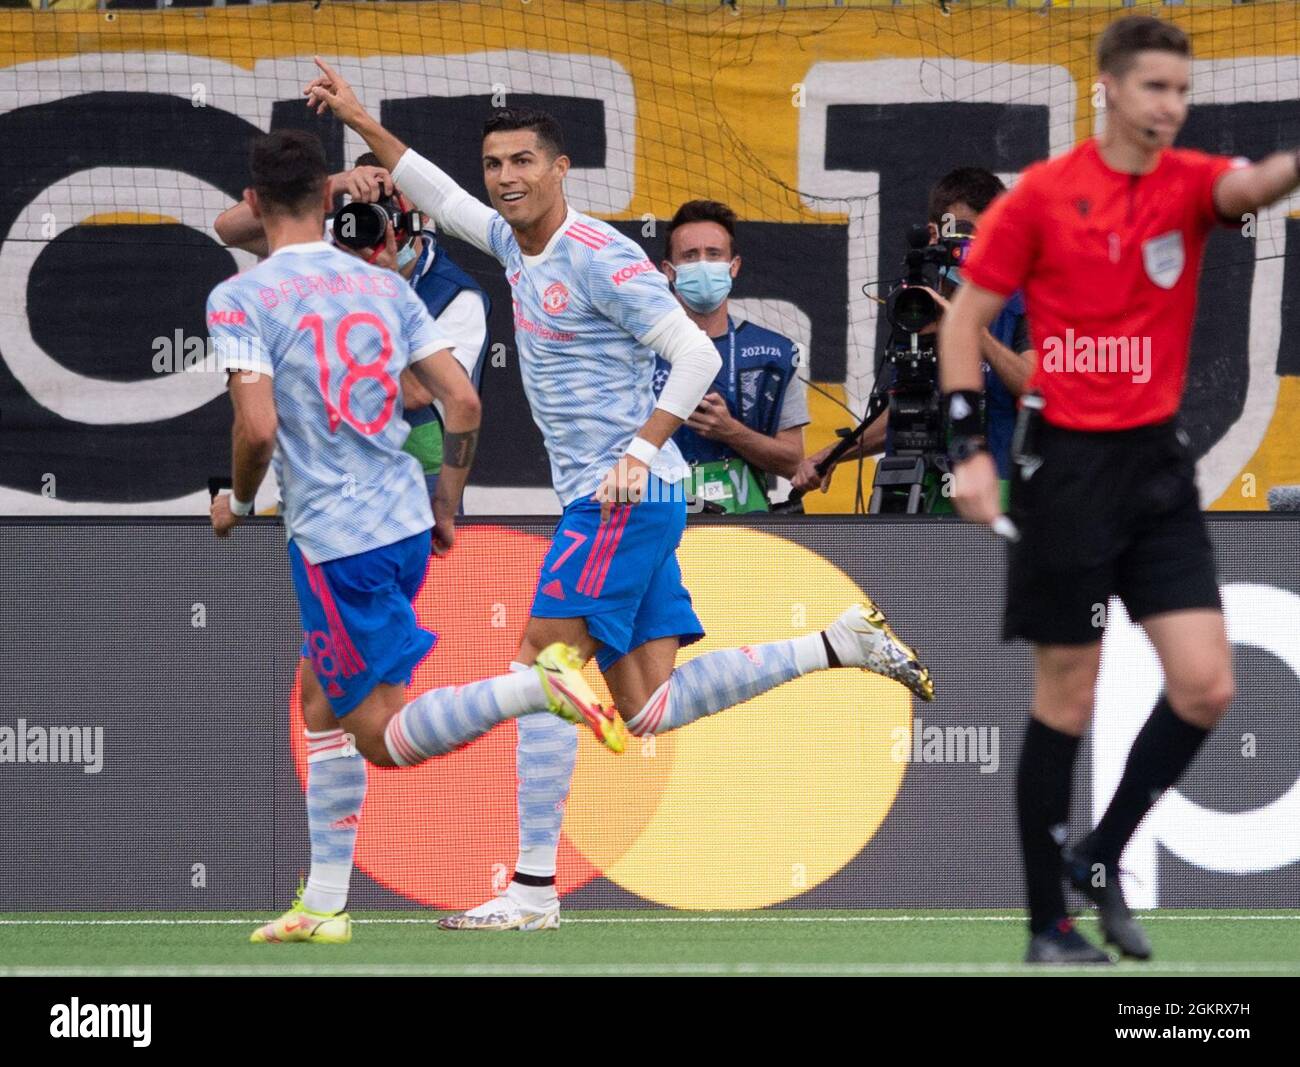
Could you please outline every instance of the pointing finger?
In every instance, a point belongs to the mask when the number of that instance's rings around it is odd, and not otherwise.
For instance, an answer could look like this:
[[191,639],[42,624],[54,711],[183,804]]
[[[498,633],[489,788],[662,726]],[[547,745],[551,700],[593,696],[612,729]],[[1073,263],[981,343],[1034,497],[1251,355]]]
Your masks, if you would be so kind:
[[326,77],[337,84],[341,80],[334,70],[319,56],[313,56],[314,62]]

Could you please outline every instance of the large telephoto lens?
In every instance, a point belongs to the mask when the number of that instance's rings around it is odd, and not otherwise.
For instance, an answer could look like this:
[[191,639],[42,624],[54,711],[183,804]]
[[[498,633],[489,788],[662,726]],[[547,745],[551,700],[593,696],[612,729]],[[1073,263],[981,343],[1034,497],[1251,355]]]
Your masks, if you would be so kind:
[[338,243],[355,250],[370,249],[383,242],[389,218],[385,210],[379,204],[354,202],[343,206],[335,215],[332,229],[334,238]]

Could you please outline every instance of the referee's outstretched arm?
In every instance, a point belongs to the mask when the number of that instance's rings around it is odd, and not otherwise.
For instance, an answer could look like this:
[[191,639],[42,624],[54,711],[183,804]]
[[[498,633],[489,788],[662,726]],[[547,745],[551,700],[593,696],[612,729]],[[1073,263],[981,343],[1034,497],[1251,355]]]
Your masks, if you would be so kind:
[[1222,174],[1213,189],[1214,205],[1221,218],[1230,222],[1271,204],[1300,186],[1300,148],[1292,151],[1277,152],[1254,164],[1233,168]]
[[[965,393],[979,394],[984,390],[984,379],[981,364],[981,339],[984,332],[1006,303],[1005,296],[980,287],[968,279],[957,289],[950,308],[940,320],[938,349],[941,388],[946,396]],[[1002,514],[996,465],[986,448],[958,461],[954,468],[953,502],[957,512],[970,521],[991,524]]]

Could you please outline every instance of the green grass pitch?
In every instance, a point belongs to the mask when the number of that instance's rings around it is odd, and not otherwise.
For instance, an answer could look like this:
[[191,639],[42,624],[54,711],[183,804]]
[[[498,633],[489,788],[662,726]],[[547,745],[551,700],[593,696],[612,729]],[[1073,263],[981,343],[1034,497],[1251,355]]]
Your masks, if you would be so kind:
[[[1026,944],[1023,917],[1008,911],[775,911],[724,913],[645,911],[567,911],[559,930],[528,934],[443,932],[430,912],[354,912],[354,942],[345,946],[248,944],[248,933],[267,913],[13,913],[0,916],[0,976],[409,975],[461,976],[642,975],[989,975],[1088,973],[1098,976],[1175,975],[1300,975],[1300,911],[1187,911],[1167,909],[1145,914],[1157,958],[1147,963],[1126,962],[1113,968],[1025,968],[1020,962]],[[1079,929],[1096,939],[1096,920],[1084,915]]]

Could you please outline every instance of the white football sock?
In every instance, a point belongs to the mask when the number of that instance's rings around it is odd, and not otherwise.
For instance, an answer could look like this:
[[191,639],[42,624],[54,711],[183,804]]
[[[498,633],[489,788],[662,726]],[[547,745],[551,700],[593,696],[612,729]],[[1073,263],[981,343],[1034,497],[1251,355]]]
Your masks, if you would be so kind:
[[512,881],[507,889],[507,894],[513,899],[525,907],[541,909],[557,901],[557,891],[554,884],[542,886],[528,886]]

